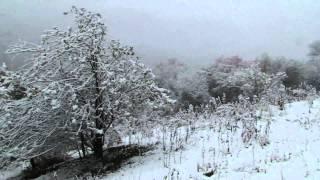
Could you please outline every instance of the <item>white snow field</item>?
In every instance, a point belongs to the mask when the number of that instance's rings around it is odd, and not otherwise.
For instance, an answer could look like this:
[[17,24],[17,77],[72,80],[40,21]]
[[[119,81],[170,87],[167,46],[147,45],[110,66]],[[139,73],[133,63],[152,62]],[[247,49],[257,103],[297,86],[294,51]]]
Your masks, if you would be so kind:
[[[284,111],[277,110],[277,107],[271,107],[269,111],[269,115],[265,115],[271,122],[269,137],[270,144],[262,147],[256,140],[250,145],[245,145],[242,141],[241,136],[241,132],[222,131],[220,132],[208,122],[202,121],[196,122],[197,126],[185,143],[185,129],[181,128],[177,130],[175,138],[170,140],[170,136],[164,137],[163,133],[155,133],[156,135],[149,137],[150,141],[153,138],[166,143],[167,150],[164,152],[162,148],[163,144],[158,145],[160,148],[144,156],[131,159],[129,163],[117,171],[109,174],[101,179],[110,180],[182,180],[191,179],[195,180],[210,179],[232,179],[236,180],[243,179],[285,179],[289,180],[302,179],[320,179],[320,100],[316,100],[312,105],[306,101],[295,102],[290,104],[287,104]],[[204,173],[212,174],[210,177],[204,175]],[[147,142],[148,138],[144,138]]]

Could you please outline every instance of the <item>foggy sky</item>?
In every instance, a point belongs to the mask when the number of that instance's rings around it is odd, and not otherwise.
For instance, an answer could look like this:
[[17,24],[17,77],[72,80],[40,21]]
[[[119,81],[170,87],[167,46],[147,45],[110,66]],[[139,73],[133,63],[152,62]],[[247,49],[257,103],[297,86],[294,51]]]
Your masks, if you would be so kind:
[[78,0],[0,0],[0,42],[14,42],[21,39],[36,41],[43,30],[55,26],[68,25],[68,19],[61,13],[68,10],[73,5],[86,8],[103,14],[111,38],[120,40],[125,44],[134,46],[139,55],[148,63],[153,63],[174,57],[182,61],[200,64],[211,62],[217,57],[222,56],[238,55],[247,59],[253,59],[265,52],[273,56],[284,56],[290,58],[307,60],[308,46],[312,41],[320,39],[320,0],[280,0],[276,1],[266,0],[89,0],[82,1]]

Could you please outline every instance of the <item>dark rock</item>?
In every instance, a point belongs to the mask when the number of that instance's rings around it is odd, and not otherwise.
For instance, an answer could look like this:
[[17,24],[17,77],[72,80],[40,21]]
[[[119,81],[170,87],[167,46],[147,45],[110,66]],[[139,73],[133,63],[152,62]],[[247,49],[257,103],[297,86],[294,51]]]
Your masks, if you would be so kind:
[[210,177],[215,174],[215,169],[214,171],[213,169],[203,174],[204,175],[208,177]]

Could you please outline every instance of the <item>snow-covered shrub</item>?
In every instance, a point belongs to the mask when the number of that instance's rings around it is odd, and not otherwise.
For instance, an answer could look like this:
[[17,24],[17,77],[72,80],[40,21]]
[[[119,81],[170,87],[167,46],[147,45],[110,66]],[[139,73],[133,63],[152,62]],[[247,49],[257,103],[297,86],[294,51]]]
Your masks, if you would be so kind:
[[[217,62],[213,65],[203,70],[203,74],[207,77],[208,87],[209,92],[213,96],[218,96],[222,97],[225,93],[227,102],[232,102],[237,101],[240,94],[250,98],[252,102],[256,98],[260,99],[264,95],[271,89],[276,89],[282,82],[283,78],[285,78],[285,73],[269,74],[262,72],[261,68],[256,62],[252,61],[243,61],[240,59],[235,58],[231,58],[231,61],[227,58]],[[230,63],[230,61],[234,63]]]
[[155,78],[158,85],[163,88],[170,90],[170,96],[171,96],[176,99],[179,97],[179,93],[178,86],[179,86],[178,82],[181,77],[186,70],[187,70],[187,66],[181,62],[180,62],[176,59],[169,59],[168,61],[162,62],[158,64],[153,68],[153,72],[154,72],[156,76]]
[[27,88],[22,86],[20,81],[20,77],[12,72],[7,70],[6,66],[4,63],[1,68],[0,66],[0,98],[3,99],[7,99],[16,100],[21,99],[27,97],[28,91],[28,89]]
[[108,129],[112,127],[119,132],[132,124],[131,120],[142,121],[146,119],[139,119],[140,114],[148,107],[154,111],[160,110],[168,104],[172,102],[166,94],[166,90],[157,87],[152,72],[134,56],[133,47],[122,46],[118,41],[106,40],[107,33],[106,28],[101,19],[102,15],[74,7],[65,15],[72,14],[75,18],[75,25],[66,30],[54,29],[46,31],[42,38],[42,43],[38,45],[25,42],[12,46],[7,53],[21,53],[28,52],[32,53],[31,65],[20,72],[21,76],[21,82],[25,87],[37,89],[37,93],[31,98],[11,103],[5,103],[1,115],[9,113],[0,127],[0,134],[1,158],[9,154],[20,159],[25,159],[55,150],[62,151],[69,148],[69,144],[76,144],[79,135],[83,133],[92,146],[91,147],[97,156],[101,157],[104,135],[108,133]]

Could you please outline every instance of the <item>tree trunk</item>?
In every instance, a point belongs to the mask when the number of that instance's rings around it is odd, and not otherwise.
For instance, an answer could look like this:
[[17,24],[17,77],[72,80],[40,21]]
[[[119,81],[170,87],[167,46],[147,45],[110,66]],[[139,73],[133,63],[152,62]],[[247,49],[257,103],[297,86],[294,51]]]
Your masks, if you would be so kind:
[[[104,143],[103,138],[104,140],[104,134],[99,133],[95,133],[94,139],[93,146],[94,153],[97,158],[99,158],[103,159],[103,147]],[[95,122],[96,128],[100,130],[103,129],[103,122],[105,118],[103,110],[101,110],[102,98],[100,97],[102,96],[98,97],[95,103],[96,107],[96,111],[95,114],[97,118]]]
[[[95,123],[96,128],[100,130],[104,128],[103,123],[105,121],[105,117],[103,107],[103,96],[101,92],[100,86],[99,71],[98,64],[98,60],[96,56],[92,55],[90,61],[91,59],[91,64],[93,75],[94,73],[96,97],[95,104],[95,114],[96,118]],[[104,142],[103,141],[103,136],[105,135],[98,133],[96,133],[94,137],[93,143],[93,147],[94,153],[97,158],[101,158],[102,161],[103,159],[103,146]]]
[[31,158],[30,161],[31,166],[34,170],[36,167],[35,159],[33,158]]
[[93,148],[95,156],[100,159],[103,160],[103,134],[96,134],[95,137],[93,144]]
[[86,155],[85,147],[84,142],[85,144],[85,139],[83,134],[81,131],[80,135],[81,145],[82,154],[83,152],[83,157],[87,156]]

